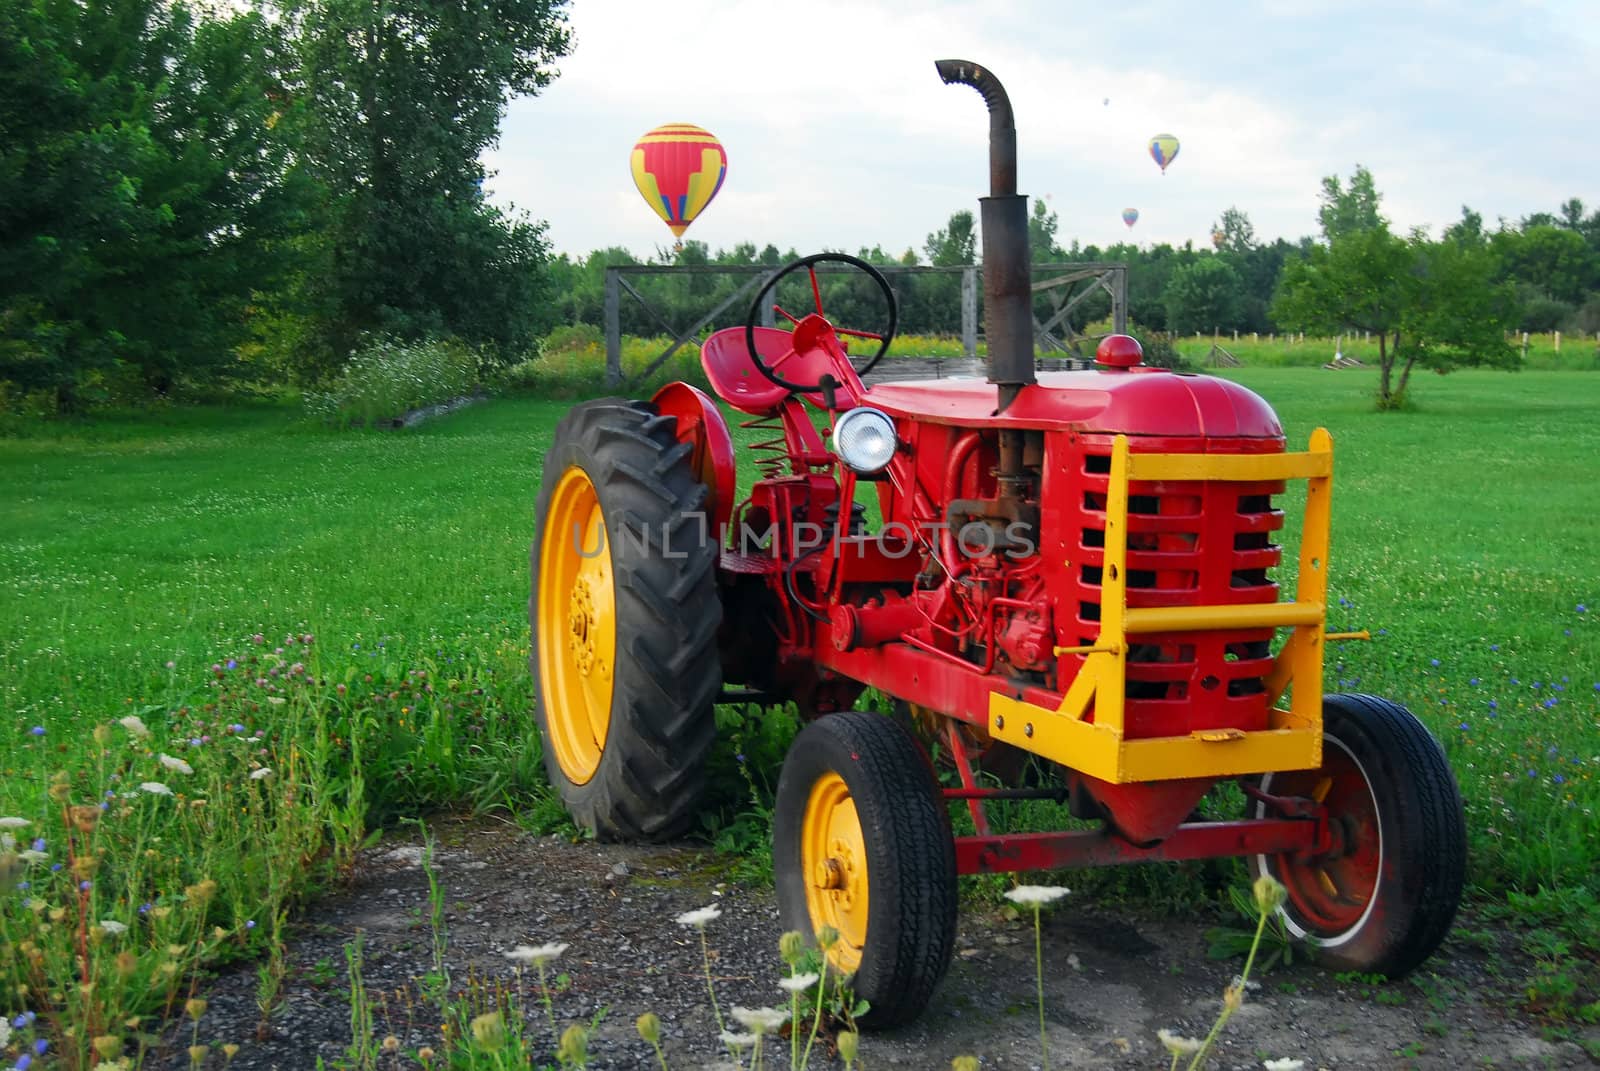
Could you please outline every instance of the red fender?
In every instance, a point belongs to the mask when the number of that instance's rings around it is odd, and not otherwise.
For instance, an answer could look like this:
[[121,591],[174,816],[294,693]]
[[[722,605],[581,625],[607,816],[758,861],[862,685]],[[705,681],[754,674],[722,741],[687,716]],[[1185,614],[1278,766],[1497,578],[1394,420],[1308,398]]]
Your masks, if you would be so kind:
[[672,382],[659,389],[651,400],[659,414],[677,417],[676,436],[680,442],[690,443],[693,448],[692,465],[697,477],[708,489],[708,497],[704,507],[719,546],[725,541],[724,537],[734,504],[736,489],[736,464],[732,439],[725,420],[713,399],[698,388],[684,382]]

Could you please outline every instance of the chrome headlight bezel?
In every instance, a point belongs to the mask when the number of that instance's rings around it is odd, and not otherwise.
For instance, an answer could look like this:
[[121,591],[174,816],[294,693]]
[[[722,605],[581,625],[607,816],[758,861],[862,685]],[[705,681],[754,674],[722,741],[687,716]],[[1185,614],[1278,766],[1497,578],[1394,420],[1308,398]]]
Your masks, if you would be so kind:
[[845,466],[858,475],[873,476],[883,471],[889,464],[898,448],[897,430],[893,418],[881,410],[868,406],[857,406],[839,415],[835,422],[830,443],[832,450]]

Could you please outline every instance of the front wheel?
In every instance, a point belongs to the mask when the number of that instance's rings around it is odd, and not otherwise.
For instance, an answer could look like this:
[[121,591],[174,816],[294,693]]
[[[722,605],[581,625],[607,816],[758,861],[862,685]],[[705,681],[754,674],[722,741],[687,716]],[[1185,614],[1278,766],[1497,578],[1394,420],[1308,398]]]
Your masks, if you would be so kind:
[[892,1027],[912,1020],[922,1011],[948,967],[953,950],[957,905],[954,840],[933,773],[917,742],[899,725],[879,713],[850,712],[824,715],[797,735],[784,761],[776,796],[774,822],[774,868],[782,924],[811,940],[826,926],[839,935],[826,954],[830,971],[854,976],[851,989],[870,1006],[861,1023],[869,1027]]
[[[1318,960],[1334,968],[1400,977],[1414,969],[1438,947],[1451,925],[1461,897],[1465,874],[1466,834],[1460,793],[1440,744],[1405,707],[1371,695],[1334,695],[1324,698],[1324,759],[1320,769],[1264,775],[1260,787],[1267,795],[1311,798],[1327,808],[1335,847],[1324,855],[1300,858],[1292,854],[1252,857],[1253,874],[1270,874],[1284,884],[1288,896],[1279,911],[1290,933],[1311,945]],[[1257,801],[1254,816],[1268,817],[1268,805]]]

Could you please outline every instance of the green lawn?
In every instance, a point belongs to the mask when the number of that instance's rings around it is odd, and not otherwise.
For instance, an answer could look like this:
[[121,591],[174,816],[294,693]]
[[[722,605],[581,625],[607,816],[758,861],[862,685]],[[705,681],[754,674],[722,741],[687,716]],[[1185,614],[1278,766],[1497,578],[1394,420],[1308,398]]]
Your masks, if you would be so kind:
[[[139,848],[152,863],[116,868],[120,887],[80,891],[35,869],[31,898],[0,903],[0,951],[49,903],[78,901],[86,917],[129,915],[140,904],[201,904],[194,931],[271,957],[273,943],[249,923],[276,916],[302,887],[281,876],[320,851],[346,852],[362,836],[360,815],[512,801],[545,809],[527,695],[526,556],[541,458],[566,401],[493,400],[407,432],[330,432],[283,408],[200,409],[53,426],[0,442],[0,703],[0,816],[21,817],[63,863]],[[1373,630],[1377,640],[1331,651],[1326,687],[1377,692],[1407,703],[1442,737],[1465,791],[1471,835],[1470,879],[1484,896],[1545,886],[1592,909],[1600,840],[1592,835],[1600,792],[1600,538],[1600,375],[1561,372],[1461,373],[1418,380],[1415,413],[1373,413],[1370,371],[1246,368],[1229,372],[1275,404],[1296,447],[1320,423],[1336,436],[1332,625]],[[254,865],[265,836],[279,836],[259,894],[237,882],[209,904],[196,883]],[[66,804],[119,799],[112,813],[133,823],[69,833],[74,818],[45,795]],[[726,818],[747,793],[724,756]],[[147,779],[172,782],[177,810],[161,818],[171,801],[133,788]],[[150,737],[126,733],[115,722],[133,712],[146,721]],[[59,941],[60,969],[75,971],[71,941]],[[101,1015],[142,1008],[143,989]],[[782,733],[750,741],[778,755]],[[186,756],[193,778],[160,758]],[[257,783],[244,774],[266,765],[276,772]],[[728,712],[729,732],[755,730]],[[156,941],[146,971],[163,971]],[[750,848],[764,831],[742,830]]]

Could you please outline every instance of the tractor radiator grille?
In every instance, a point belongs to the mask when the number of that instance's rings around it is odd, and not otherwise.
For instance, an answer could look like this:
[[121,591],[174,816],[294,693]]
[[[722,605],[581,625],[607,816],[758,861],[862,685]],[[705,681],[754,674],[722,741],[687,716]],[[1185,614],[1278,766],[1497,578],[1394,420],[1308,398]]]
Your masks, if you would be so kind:
[[[1270,603],[1278,600],[1278,587],[1270,573],[1281,561],[1281,549],[1273,540],[1284,519],[1272,498],[1284,490],[1283,482],[1172,481],[1130,484],[1126,573],[1128,606],[1145,607]],[[1267,728],[1268,708],[1264,678],[1271,667],[1272,629],[1206,631],[1132,636],[1126,674],[1125,733],[1130,737],[1185,735],[1193,730],[1228,727],[1250,730]],[[1091,644],[1098,633],[1105,538],[1105,510],[1111,457],[1108,442],[1102,449],[1091,444],[1082,456],[1081,497],[1078,502],[1076,570],[1078,644]],[[1194,450],[1195,445],[1162,444],[1159,450]],[[1281,450],[1281,445],[1263,442],[1256,449]]]

